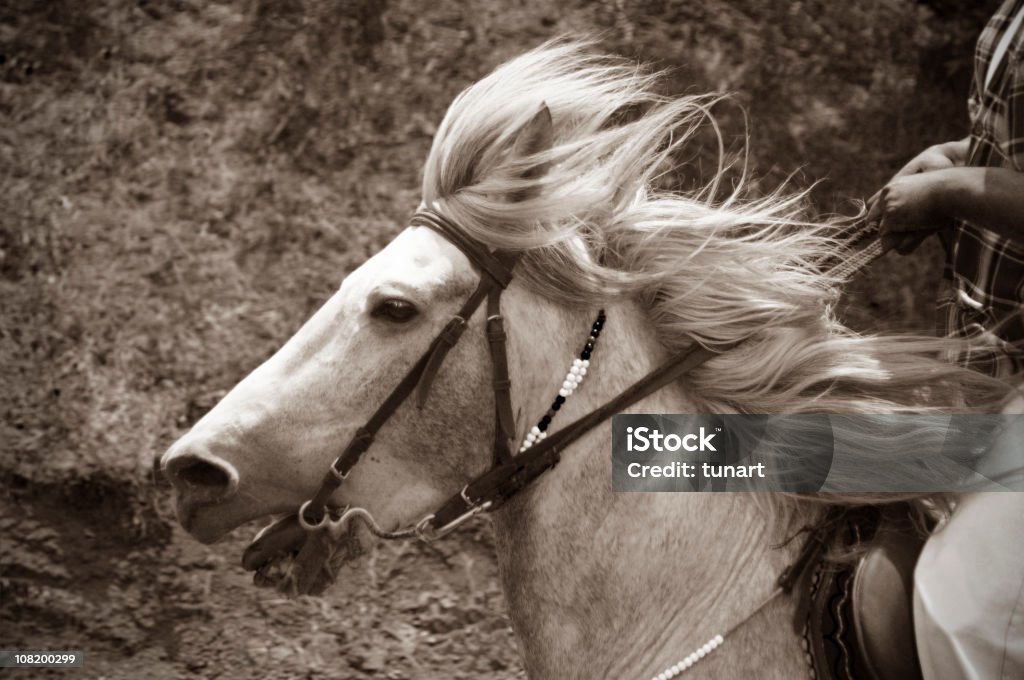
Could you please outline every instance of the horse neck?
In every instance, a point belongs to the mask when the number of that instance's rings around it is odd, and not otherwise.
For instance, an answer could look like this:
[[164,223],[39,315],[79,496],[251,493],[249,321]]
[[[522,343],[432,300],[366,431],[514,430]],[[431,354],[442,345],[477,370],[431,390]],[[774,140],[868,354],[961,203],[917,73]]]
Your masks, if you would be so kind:
[[[771,550],[777,534],[750,494],[694,493],[616,493],[611,490],[610,424],[606,421],[563,454],[561,463],[494,514],[498,556],[510,614],[520,639],[530,677],[649,678],[682,659],[713,636],[726,631],[773,591],[776,576],[793,557],[793,548]],[[557,420],[564,425],[611,398],[664,359],[666,354],[648,330],[643,312],[628,304],[610,310],[585,386],[570,398]],[[713,672],[715,677],[736,677],[745,672],[766,678],[765,668],[775,670],[781,678],[801,677],[806,672],[798,640],[791,627],[792,604],[780,597],[734,634],[723,647],[697,665],[702,672]],[[636,404],[630,412],[671,413],[694,411],[680,386],[674,385]]]

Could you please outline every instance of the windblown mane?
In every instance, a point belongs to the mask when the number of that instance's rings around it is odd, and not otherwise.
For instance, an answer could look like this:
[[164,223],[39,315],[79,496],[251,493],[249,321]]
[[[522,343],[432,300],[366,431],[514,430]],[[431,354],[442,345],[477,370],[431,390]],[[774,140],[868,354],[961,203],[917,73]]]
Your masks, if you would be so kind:
[[[517,272],[539,295],[577,305],[582,300],[594,306],[623,295],[642,302],[663,346],[677,352],[696,342],[712,348],[737,345],[684,378],[698,406],[710,412],[797,413],[805,412],[928,413],[971,410],[964,403],[992,405],[1003,393],[995,381],[943,361],[951,346],[947,341],[924,337],[858,335],[841,324],[832,313],[842,282],[815,266],[837,252],[836,223],[810,221],[804,194],[778,191],[762,197],[749,197],[742,181],[719,199],[725,165],[705,188],[685,193],[658,188],[658,181],[703,124],[715,125],[708,110],[715,96],[666,97],[656,93],[659,76],[622,59],[593,55],[587,42],[557,40],[511,60],[460,94],[446,113],[426,164],[422,192],[425,203],[436,203],[475,238],[489,246],[526,250]],[[515,135],[545,103],[552,115],[554,139],[551,148],[525,156],[514,154]],[[527,169],[544,164],[548,171],[537,177]]]

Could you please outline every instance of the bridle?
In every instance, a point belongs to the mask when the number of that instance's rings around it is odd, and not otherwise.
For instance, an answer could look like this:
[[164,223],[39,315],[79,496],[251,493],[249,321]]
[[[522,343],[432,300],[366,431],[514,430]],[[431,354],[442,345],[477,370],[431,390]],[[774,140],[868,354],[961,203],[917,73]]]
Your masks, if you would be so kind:
[[[481,274],[476,288],[365,424],[358,429],[340,456],[330,466],[314,496],[301,505],[297,521],[308,533],[343,525],[351,515],[362,517],[379,538],[401,538],[416,536],[428,542],[441,538],[475,515],[494,510],[560,461],[560,452],[602,421],[671,383],[713,357],[738,345],[739,341],[710,350],[695,342],[689,349],[669,359],[609,401],[516,456],[512,454],[511,440],[515,433],[504,323],[500,307],[501,294],[512,280],[521,252],[487,249],[435,209],[423,206],[410,219],[409,226],[424,226],[437,232],[460,250]],[[328,506],[329,500],[374,441],[375,435],[414,391],[418,408],[423,408],[435,377],[448,352],[458,343],[472,316],[486,298],[487,302],[486,332],[491,357],[495,405],[492,467],[446,501],[437,511],[424,517],[412,527],[392,532],[378,527],[369,512],[361,508],[348,509],[338,518],[332,518]],[[876,224],[864,224],[859,216],[851,219],[845,236],[849,246],[842,256],[818,264],[833,277],[845,280],[883,254]]]
[[[679,355],[673,356],[606,403],[513,456],[511,443],[515,430],[504,323],[500,307],[501,294],[511,281],[520,253],[489,249],[467,236],[462,230],[434,209],[421,209],[414,214],[409,225],[430,227],[462,251],[481,274],[474,291],[363,426],[359,427],[340,456],[332,463],[314,496],[299,507],[298,522],[308,535],[295,559],[300,581],[307,581],[327,560],[332,551],[326,547],[354,517],[363,520],[374,535],[387,539],[416,537],[429,542],[439,539],[478,514],[495,510],[559,462],[562,451],[600,423],[679,378],[739,342],[723,346],[717,353],[696,343]],[[457,344],[472,317],[486,298],[487,304],[486,334],[490,351],[495,404],[492,467],[474,479],[414,525],[400,530],[383,530],[365,508],[348,508],[333,518],[329,500],[372,444],[377,432],[415,391],[417,407],[425,405],[432,383],[448,352]],[[790,593],[824,551],[823,527],[818,527],[805,541],[796,560],[781,571],[772,592],[723,634],[715,635],[694,652],[656,676],[654,680],[677,677],[720,646],[725,639],[781,595]],[[871,253],[858,258],[856,266],[833,265],[830,270],[845,278],[882,253],[876,241],[868,246]]]
[[[481,274],[474,291],[363,426],[359,427],[339,457],[331,464],[314,496],[299,507],[298,523],[310,534],[330,528],[335,536],[351,517],[361,517],[376,536],[387,539],[416,537],[429,542],[441,538],[477,514],[495,510],[559,462],[563,450],[606,419],[673,382],[720,353],[733,348],[739,341],[710,350],[695,342],[689,349],[666,360],[612,399],[514,456],[511,444],[515,429],[504,324],[500,306],[501,295],[512,280],[521,253],[507,250],[492,250],[468,236],[466,232],[433,208],[420,207],[408,224],[430,228],[459,248]],[[495,411],[495,421],[491,468],[468,483],[433,512],[406,529],[388,530],[379,527],[366,509],[349,508],[332,518],[329,500],[374,441],[376,433],[415,391],[417,407],[423,408],[432,384],[448,352],[457,344],[472,317],[485,299],[487,303],[486,333],[491,356]],[[857,269],[881,254],[876,242],[860,249],[868,254],[857,260]],[[303,547],[295,561],[313,562],[315,550]],[[854,273],[830,262],[822,266],[846,278]],[[871,225],[854,231],[856,238],[874,237]]]
[[[614,414],[662,388],[714,356],[714,352],[697,345],[659,366],[611,400],[551,435],[517,456],[513,456],[511,442],[515,432],[504,323],[500,307],[501,294],[512,280],[519,253],[502,250],[491,250],[467,236],[465,232],[435,210],[421,209],[413,215],[409,226],[423,226],[434,230],[462,251],[479,272],[480,278],[475,290],[367,421],[359,428],[342,453],[330,466],[314,496],[302,505],[298,514],[299,524],[309,532],[319,531],[331,524],[343,524],[350,516],[358,516],[367,521],[374,533],[384,538],[401,538],[414,536],[430,542],[443,537],[475,515],[494,510],[559,462],[561,452],[587,432]],[[425,404],[433,381],[446,355],[458,342],[473,315],[486,298],[487,304],[486,333],[491,356],[495,410],[495,421],[491,468],[471,481],[436,510],[409,528],[396,531],[381,530],[363,508],[348,509],[337,519],[330,517],[329,500],[372,444],[377,432],[415,391],[418,408]]]

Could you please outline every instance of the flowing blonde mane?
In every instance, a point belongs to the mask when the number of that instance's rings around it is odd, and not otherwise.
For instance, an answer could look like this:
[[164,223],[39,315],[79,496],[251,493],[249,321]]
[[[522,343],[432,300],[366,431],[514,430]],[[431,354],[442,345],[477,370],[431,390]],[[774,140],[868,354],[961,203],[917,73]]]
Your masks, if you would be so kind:
[[[844,327],[832,313],[842,282],[815,266],[838,251],[835,223],[810,221],[804,194],[780,191],[752,199],[741,180],[723,193],[724,161],[710,184],[690,193],[659,188],[659,180],[695,142],[695,134],[704,124],[715,125],[708,108],[717,99],[707,96],[666,97],[657,93],[659,76],[622,59],[592,55],[590,43],[558,39],[511,60],[460,94],[448,110],[426,163],[422,190],[425,203],[436,203],[474,238],[493,247],[525,250],[517,272],[538,294],[578,306],[581,300],[594,306],[625,296],[641,302],[663,346],[679,352],[697,342],[714,349],[740,343],[683,379],[703,410],[763,413],[841,412],[866,413],[932,413],[971,410],[965,403],[990,405],[1002,396],[1000,384],[944,361],[951,343],[934,338],[859,335]],[[516,134],[546,104],[554,124],[552,147],[525,156],[515,153]],[[537,178],[527,170],[541,164],[548,170]]]

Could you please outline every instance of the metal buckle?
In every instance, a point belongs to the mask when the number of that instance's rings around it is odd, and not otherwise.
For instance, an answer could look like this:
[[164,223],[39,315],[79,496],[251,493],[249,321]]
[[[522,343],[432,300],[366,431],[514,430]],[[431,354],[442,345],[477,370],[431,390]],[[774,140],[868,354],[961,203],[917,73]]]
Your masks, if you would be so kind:
[[460,497],[470,506],[468,510],[440,528],[433,529],[429,526],[435,515],[431,514],[420,520],[415,527],[415,533],[422,540],[429,543],[443,538],[470,519],[481,513],[489,510],[493,505],[493,501],[489,500],[477,506],[466,494],[468,486],[460,490]]
[[333,463],[330,468],[332,474],[339,483],[340,483],[347,479],[351,472],[351,468],[347,471],[343,473],[336,468]]

